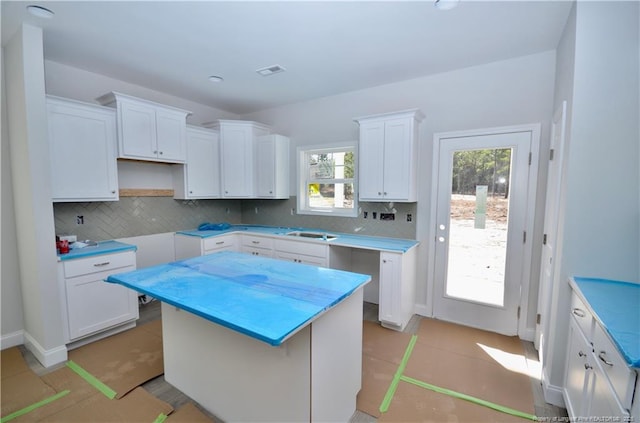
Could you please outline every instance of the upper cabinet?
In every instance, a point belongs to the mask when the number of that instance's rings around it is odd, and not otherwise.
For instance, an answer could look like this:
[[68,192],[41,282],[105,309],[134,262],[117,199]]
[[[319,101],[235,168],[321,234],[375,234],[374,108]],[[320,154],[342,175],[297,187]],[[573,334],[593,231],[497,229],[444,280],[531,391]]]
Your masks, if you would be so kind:
[[119,158],[176,163],[183,163],[186,158],[186,116],[191,113],[188,111],[125,95],[113,91],[97,99],[103,104],[116,107],[117,113],[118,145]]
[[174,199],[203,199],[220,198],[220,145],[218,132],[210,129],[188,126],[186,141],[186,163],[182,165],[175,165],[173,171]]
[[289,152],[289,139],[281,135],[272,134],[258,137],[255,144],[255,161],[256,177],[255,181],[256,189],[256,197],[260,198],[283,199],[289,198],[290,171]]
[[417,200],[417,159],[418,126],[424,115],[417,109],[405,111],[364,117],[354,119],[360,126],[359,149],[359,201],[384,201],[413,202]]
[[51,96],[47,96],[47,110],[48,136],[51,166],[52,201],[57,202],[100,201],[115,201],[119,199],[118,190],[116,153],[116,117],[113,109]]
[[258,137],[270,134],[270,128],[257,122],[234,120],[219,120],[211,126],[219,131],[220,136],[221,172],[221,193],[223,198],[255,198],[255,153],[255,147]]

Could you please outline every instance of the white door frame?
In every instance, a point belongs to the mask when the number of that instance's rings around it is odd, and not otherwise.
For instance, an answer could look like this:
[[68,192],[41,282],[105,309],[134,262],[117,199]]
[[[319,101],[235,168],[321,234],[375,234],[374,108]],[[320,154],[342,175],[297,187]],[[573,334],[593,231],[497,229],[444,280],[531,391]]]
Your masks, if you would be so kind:
[[528,171],[527,204],[527,210],[525,220],[526,242],[524,248],[523,266],[521,275],[520,318],[518,322],[518,336],[523,340],[534,341],[535,327],[527,328],[527,318],[529,311],[529,294],[530,290],[536,201],[538,174],[539,151],[541,124],[537,124],[531,124],[458,131],[438,133],[434,133],[433,140],[431,195],[429,225],[427,239],[429,243],[427,265],[427,299],[426,310],[429,316],[434,316],[434,303],[435,281],[434,273],[435,263],[436,221],[437,204],[435,196],[437,192],[440,149],[440,140],[446,138],[468,137],[475,136],[492,135],[517,132],[531,132],[531,159]]

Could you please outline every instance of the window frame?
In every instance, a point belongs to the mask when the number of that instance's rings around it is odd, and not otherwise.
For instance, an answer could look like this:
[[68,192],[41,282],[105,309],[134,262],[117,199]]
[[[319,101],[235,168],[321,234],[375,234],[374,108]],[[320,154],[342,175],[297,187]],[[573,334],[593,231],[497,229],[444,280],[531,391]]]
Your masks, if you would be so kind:
[[[347,217],[358,217],[358,145],[357,141],[347,141],[344,142],[320,145],[297,146],[297,183],[298,187],[297,194],[297,214],[308,215],[334,216]],[[354,158],[353,168],[354,174],[353,178],[343,179],[337,181],[352,181],[353,185],[353,209],[326,208],[314,208],[309,206],[307,185],[309,172],[309,164],[307,159],[309,154],[320,154],[340,152],[343,151],[349,151],[353,152]],[[336,179],[331,179],[331,183],[335,183]]]

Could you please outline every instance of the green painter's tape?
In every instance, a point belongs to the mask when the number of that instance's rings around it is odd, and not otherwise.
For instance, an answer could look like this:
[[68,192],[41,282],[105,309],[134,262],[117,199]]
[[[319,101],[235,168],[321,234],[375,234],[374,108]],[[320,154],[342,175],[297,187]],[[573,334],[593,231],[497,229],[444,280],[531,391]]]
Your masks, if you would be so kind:
[[383,413],[387,411],[391,402],[403,373],[411,354],[417,340],[417,336],[413,335],[406,349],[402,360],[387,391],[385,396],[380,406],[379,410]]
[[67,367],[68,367],[81,377],[87,382],[106,396],[110,399],[114,399],[117,393],[97,378],[88,372],[76,363],[70,360],[66,363]]
[[168,417],[168,416],[162,413],[160,413],[154,421],[153,423],[163,423]]
[[70,390],[65,390],[56,394],[22,409],[14,412],[0,419],[0,423],[4,423],[28,413],[38,408],[50,403],[63,397],[70,393]]
[[440,393],[464,400],[480,405],[508,414],[530,420],[537,421],[537,416],[526,413],[507,407],[484,400],[468,395],[451,390],[426,383],[403,375],[399,378],[403,381]]

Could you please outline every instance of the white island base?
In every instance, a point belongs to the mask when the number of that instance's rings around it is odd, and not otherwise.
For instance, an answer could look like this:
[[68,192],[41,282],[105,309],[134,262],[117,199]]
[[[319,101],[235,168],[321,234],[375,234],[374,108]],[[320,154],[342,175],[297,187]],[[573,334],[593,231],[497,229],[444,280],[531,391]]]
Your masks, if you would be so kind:
[[356,396],[361,387],[362,349],[362,323],[363,291],[360,287],[350,296],[318,317],[279,346],[274,346],[211,322],[191,313],[162,302],[162,310],[165,380],[183,392],[217,417],[227,422],[348,422],[356,408]]

